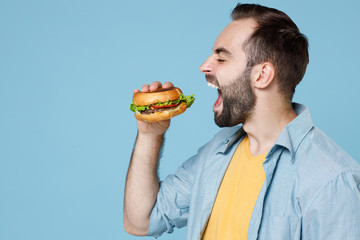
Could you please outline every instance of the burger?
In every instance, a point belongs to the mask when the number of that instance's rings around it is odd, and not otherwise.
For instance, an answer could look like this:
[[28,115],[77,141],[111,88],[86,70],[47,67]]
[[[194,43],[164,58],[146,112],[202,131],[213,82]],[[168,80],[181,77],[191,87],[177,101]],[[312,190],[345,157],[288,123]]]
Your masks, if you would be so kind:
[[146,92],[139,92],[135,93],[133,97],[133,101],[130,106],[130,110],[134,112],[136,119],[147,122],[154,122],[166,120],[181,114],[188,108],[192,105],[195,99],[193,95],[187,96],[183,95],[182,91],[176,87],[170,88],[160,88],[154,91]]

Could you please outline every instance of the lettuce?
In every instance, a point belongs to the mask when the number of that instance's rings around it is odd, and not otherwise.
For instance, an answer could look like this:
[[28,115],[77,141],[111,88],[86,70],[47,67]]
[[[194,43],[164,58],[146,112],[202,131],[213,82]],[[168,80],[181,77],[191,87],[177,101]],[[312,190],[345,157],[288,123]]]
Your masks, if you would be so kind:
[[194,103],[195,99],[194,95],[195,94],[186,96],[182,94],[180,94],[180,101],[185,101],[187,105],[187,108],[190,108],[193,103]]
[[[194,95],[184,96],[186,95],[180,94],[180,95],[179,99],[171,101],[163,102],[159,102],[152,105],[162,106],[167,105],[177,104],[182,101],[184,101],[187,105],[188,108],[190,108],[193,103],[194,103],[195,99]],[[130,108],[131,111],[136,112],[141,112],[146,110],[150,108],[150,106],[149,105],[141,106],[136,106],[135,104],[131,103]]]
[[150,108],[149,104],[148,106],[136,106],[135,104],[131,103],[130,108],[131,111],[135,112],[139,112],[144,111]]

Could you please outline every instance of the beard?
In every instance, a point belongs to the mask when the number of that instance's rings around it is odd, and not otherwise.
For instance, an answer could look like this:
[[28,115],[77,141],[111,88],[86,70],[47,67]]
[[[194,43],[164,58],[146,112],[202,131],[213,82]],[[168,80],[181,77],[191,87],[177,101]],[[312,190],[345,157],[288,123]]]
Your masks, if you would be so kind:
[[[252,112],[255,106],[256,98],[250,85],[250,78],[252,67],[246,67],[239,77],[234,80],[231,84],[225,86],[221,86],[221,92],[223,99],[223,109],[221,113],[215,114],[214,119],[216,124],[220,127],[229,127],[234,126],[241,123],[244,123],[249,116]],[[217,82],[218,83],[217,79],[213,79]]]

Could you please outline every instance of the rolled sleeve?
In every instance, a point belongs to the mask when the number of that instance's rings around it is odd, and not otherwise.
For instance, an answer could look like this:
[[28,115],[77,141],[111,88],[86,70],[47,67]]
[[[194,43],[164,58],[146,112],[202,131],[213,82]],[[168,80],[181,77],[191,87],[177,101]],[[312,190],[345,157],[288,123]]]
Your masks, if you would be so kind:
[[174,231],[174,227],[180,228],[186,226],[189,212],[190,199],[194,176],[195,174],[198,155],[196,155],[183,163],[178,169],[175,174],[169,175],[165,180],[160,183],[160,188],[157,197],[157,199],[150,216],[150,221],[148,235],[151,236],[157,237],[161,235],[165,232],[170,233]]
[[316,195],[313,202],[304,216],[303,221],[303,233],[302,235],[304,240],[309,239],[337,239],[358,240],[360,237],[360,177],[358,172],[354,173],[349,171],[341,174],[326,184]]

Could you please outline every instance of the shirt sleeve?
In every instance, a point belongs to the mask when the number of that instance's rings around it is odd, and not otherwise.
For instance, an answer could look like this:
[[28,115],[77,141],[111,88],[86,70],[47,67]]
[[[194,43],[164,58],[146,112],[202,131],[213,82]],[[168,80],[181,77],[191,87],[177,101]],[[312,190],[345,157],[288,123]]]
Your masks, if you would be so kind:
[[168,176],[165,180],[160,183],[160,187],[155,204],[150,215],[150,221],[148,233],[149,236],[159,237],[164,232],[170,233],[173,232],[174,227],[180,228],[186,226],[189,213],[189,208],[192,188],[199,159],[204,157],[201,153],[203,148],[200,148],[198,154],[192,157],[185,162],[177,169],[176,173]]
[[323,240],[338,239],[357,240],[360,236],[360,174],[357,172],[344,172],[329,182],[317,193],[313,202],[303,217],[302,239],[306,240],[314,239]]

